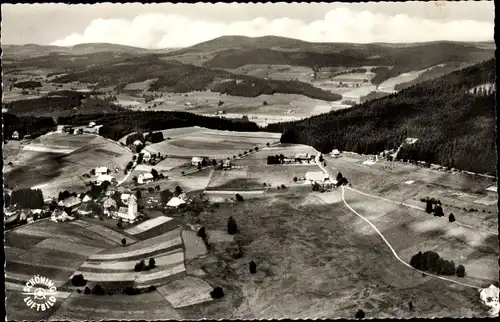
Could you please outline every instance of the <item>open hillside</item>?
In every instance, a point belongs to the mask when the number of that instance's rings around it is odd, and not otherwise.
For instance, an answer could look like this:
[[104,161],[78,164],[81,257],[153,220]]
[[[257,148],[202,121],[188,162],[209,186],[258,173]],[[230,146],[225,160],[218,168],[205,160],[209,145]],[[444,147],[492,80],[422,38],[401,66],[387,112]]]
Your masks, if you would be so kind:
[[183,93],[194,91],[210,90],[216,92],[237,96],[254,97],[264,94],[284,93],[291,94],[298,94],[327,101],[341,100],[341,96],[316,88],[309,84],[295,81],[277,81],[265,80],[254,77],[239,75],[235,75],[225,71],[217,71],[206,68],[190,65],[185,65],[175,61],[162,60],[157,54],[128,59],[122,62],[97,66],[58,77],[52,81],[56,83],[79,82],[96,84],[101,87],[110,86],[115,86],[117,90],[124,90],[129,84],[142,82],[152,79],[156,79],[150,85],[150,89],[168,92],[178,92]]
[[418,138],[415,144],[402,146],[398,158],[424,161],[481,173],[496,174],[495,131],[495,94],[493,90],[472,94],[469,90],[482,84],[495,83],[495,59],[484,62],[452,73],[437,79],[412,86],[396,94],[363,103],[350,109],[335,111],[301,121],[268,125],[267,130],[277,132],[283,132],[282,143],[299,143],[313,146],[326,154],[334,148],[366,154],[377,153],[390,149],[399,147],[406,138]]

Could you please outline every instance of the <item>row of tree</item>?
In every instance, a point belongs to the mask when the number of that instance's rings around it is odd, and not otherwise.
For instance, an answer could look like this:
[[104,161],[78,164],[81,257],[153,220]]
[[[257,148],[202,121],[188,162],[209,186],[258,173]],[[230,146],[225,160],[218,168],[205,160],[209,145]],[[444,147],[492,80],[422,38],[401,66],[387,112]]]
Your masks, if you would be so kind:
[[4,199],[5,206],[13,205],[17,205],[18,208],[25,209],[42,209],[44,205],[44,199],[42,191],[39,189],[22,188],[17,190],[12,191],[10,197]]

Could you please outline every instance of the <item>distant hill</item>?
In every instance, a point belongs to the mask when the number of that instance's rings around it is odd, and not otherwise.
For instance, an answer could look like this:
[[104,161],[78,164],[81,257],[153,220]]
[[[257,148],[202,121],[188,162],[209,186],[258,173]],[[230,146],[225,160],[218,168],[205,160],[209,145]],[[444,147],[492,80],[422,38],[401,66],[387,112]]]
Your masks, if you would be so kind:
[[85,43],[72,46],[62,47],[63,46],[40,45],[33,44],[19,45],[2,45],[2,49],[4,56],[10,59],[19,59],[30,58],[49,55],[54,53],[68,55],[83,55],[107,52],[134,54],[134,55],[152,53],[166,53],[176,49],[175,48],[169,49],[162,49],[154,50],[122,45],[106,43]]
[[52,82],[59,83],[65,83],[74,81],[97,84],[98,87],[114,86],[119,90],[124,90],[127,84],[143,82],[147,80],[156,79],[149,87],[154,90],[183,93],[194,91],[209,90],[235,96],[254,97],[264,94],[284,93],[289,94],[298,94],[321,100],[330,101],[340,100],[341,96],[312,86],[312,85],[296,81],[288,81],[266,80],[250,76],[233,74],[226,71],[210,69],[191,65],[187,65],[174,61],[166,61],[155,55],[134,57],[115,63],[105,64],[92,67],[55,78]]
[[415,144],[403,146],[399,154],[399,158],[423,161],[475,172],[496,175],[496,155],[495,115],[496,109],[495,92],[481,92],[471,93],[470,89],[484,84],[495,83],[495,59],[453,72],[445,76],[409,87],[396,94],[366,102],[350,109],[337,111],[309,118],[301,121],[269,125],[266,130],[283,133],[282,143],[298,143],[311,145],[324,153],[328,153],[334,148],[366,154],[378,153],[386,149],[397,148],[406,137],[419,138]]
[[379,68],[375,71],[376,75],[372,80],[373,84],[378,85],[390,78],[406,72],[421,70],[441,64],[446,64],[451,62],[460,63],[477,63],[494,57],[494,51],[490,49],[478,48],[477,46],[463,43],[445,42],[438,42],[425,44],[416,44],[404,46],[392,46],[373,44],[362,45],[344,44],[329,44],[333,46],[337,46],[334,52],[308,51],[315,46],[308,43],[299,51],[288,51],[274,50],[267,48],[256,48],[228,49],[219,51],[212,59],[205,62],[203,66],[213,68],[233,69],[244,65],[255,64],[332,67],[390,66],[394,68]]

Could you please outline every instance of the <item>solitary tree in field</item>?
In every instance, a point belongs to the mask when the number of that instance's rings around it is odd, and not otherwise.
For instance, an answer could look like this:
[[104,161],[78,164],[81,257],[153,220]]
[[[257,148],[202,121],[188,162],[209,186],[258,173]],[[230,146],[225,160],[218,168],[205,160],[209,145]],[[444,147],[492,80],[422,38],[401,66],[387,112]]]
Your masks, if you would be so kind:
[[433,208],[432,203],[429,199],[427,202],[426,200],[426,209],[425,211],[429,214],[431,214],[433,212]]
[[437,205],[434,209],[434,215],[438,217],[443,217],[444,215],[442,207],[439,205]]
[[249,269],[251,274],[255,274],[256,273],[256,269],[257,265],[256,265],[255,261],[252,260],[249,264]]
[[454,222],[455,221],[455,217],[454,217],[453,213],[450,213],[449,218],[449,222]]
[[456,269],[456,275],[459,277],[465,277],[465,267],[462,265],[458,265]]
[[149,265],[150,269],[152,269],[156,267],[155,259],[154,258],[150,258],[149,261]]
[[180,196],[178,195],[182,194],[183,191],[181,187],[180,189],[180,186],[176,186],[175,191],[175,196]]
[[231,215],[228,220],[227,226],[228,234],[233,235],[237,233],[238,232],[238,228],[236,223],[233,217]]
[[365,315],[364,311],[360,309],[361,310],[358,310],[355,316],[358,319],[362,319],[366,316]]
[[270,145],[270,143],[266,143],[266,146],[269,147]]
[[414,308],[413,303],[414,302],[410,301],[408,302],[409,310],[409,311],[413,311]]
[[343,177],[343,176],[340,171],[337,175],[337,178],[336,176],[337,181],[340,181]]
[[126,240],[124,237],[121,241],[122,245],[125,246],[126,244]]

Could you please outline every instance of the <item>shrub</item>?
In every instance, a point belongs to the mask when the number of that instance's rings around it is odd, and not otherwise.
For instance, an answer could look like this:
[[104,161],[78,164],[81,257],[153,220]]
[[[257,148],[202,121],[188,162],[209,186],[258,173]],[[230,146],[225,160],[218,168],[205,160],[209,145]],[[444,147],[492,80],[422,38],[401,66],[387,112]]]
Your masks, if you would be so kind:
[[223,297],[224,295],[223,289],[220,287],[215,287],[210,293],[211,297],[215,299],[219,299]]
[[83,276],[82,274],[76,274],[78,275],[74,275],[71,280],[73,286],[84,286],[86,285],[86,281]]
[[266,146],[269,147],[270,145],[270,143],[266,143]]
[[413,303],[414,302],[410,301],[408,302],[409,310],[412,311],[413,311],[414,308]]
[[283,183],[281,186],[282,189],[286,189],[286,187]]
[[237,201],[244,201],[243,197],[239,194],[235,194],[237,195],[235,196]]
[[126,240],[124,237],[121,241],[122,245],[125,246],[126,244]]
[[256,263],[252,260],[249,264],[249,269],[251,274],[255,274],[256,272],[256,267],[257,267]]
[[91,293],[91,289],[87,286],[88,287],[85,287],[84,293],[86,294],[90,294]]
[[197,235],[197,236],[203,239],[207,238],[206,230],[205,227],[202,227],[198,230]]
[[134,270],[134,271],[138,272],[143,271],[146,266],[144,260],[141,260],[140,262],[135,265]]
[[458,265],[456,269],[456,275],[459,277],[465,277],[465,267],[462,265]]
[[150,258],[149,261],[149,268],[152,269],[156,267],[155,259],[154,258]]
[[361,310],[358,310],[355,316],[355,318],[359,319],[363,319],[365,316],[365,315],[364,311],[360,309]]
[[152,292],[156,290],[156,287],[153,285],[152,285],[148,287],[148,292]]
[[442,207],[439,205],[437,205],[434,209],[434,215],[437,217],[443,217],[444,215],[444,213]]
[[455,217],[454,217],[453,213],[450,213],[449,218],[449,222],[454,222],[455,221]]
[[105,292],[103,288],[98,284],[96,284],[92,290],[92,294],[99,295],[105,295]]
[[433,212],[433,208],[432,203],[430,200],[427,200],[426,203],[426,207],[425,211],[429,214],[431,214]]
[[81,291],[80,289],[79,289],[77,289],[77,293],[79,293],[80,295]]
[[236,234],[238,232],[238,228],[236,223],[233,217],[231,215],[228,220],[227,227],[227,229],[229,234],[232,235]]
[[[120,221],[117,222],[117,227],[120,228],[122,228],[122,222]],[[122,238],[122,242],[123,244],[123,240]]]
[[139,289],[129,286],[127,286],[124,290],[123,292],[128,295],[136,295],[141,293]]
[[267,101],[263,101],[263,105],[266,106],[268,105]]
[[297,182],[298,180],[299,179],[295,176],[293,179],[294,182]]

